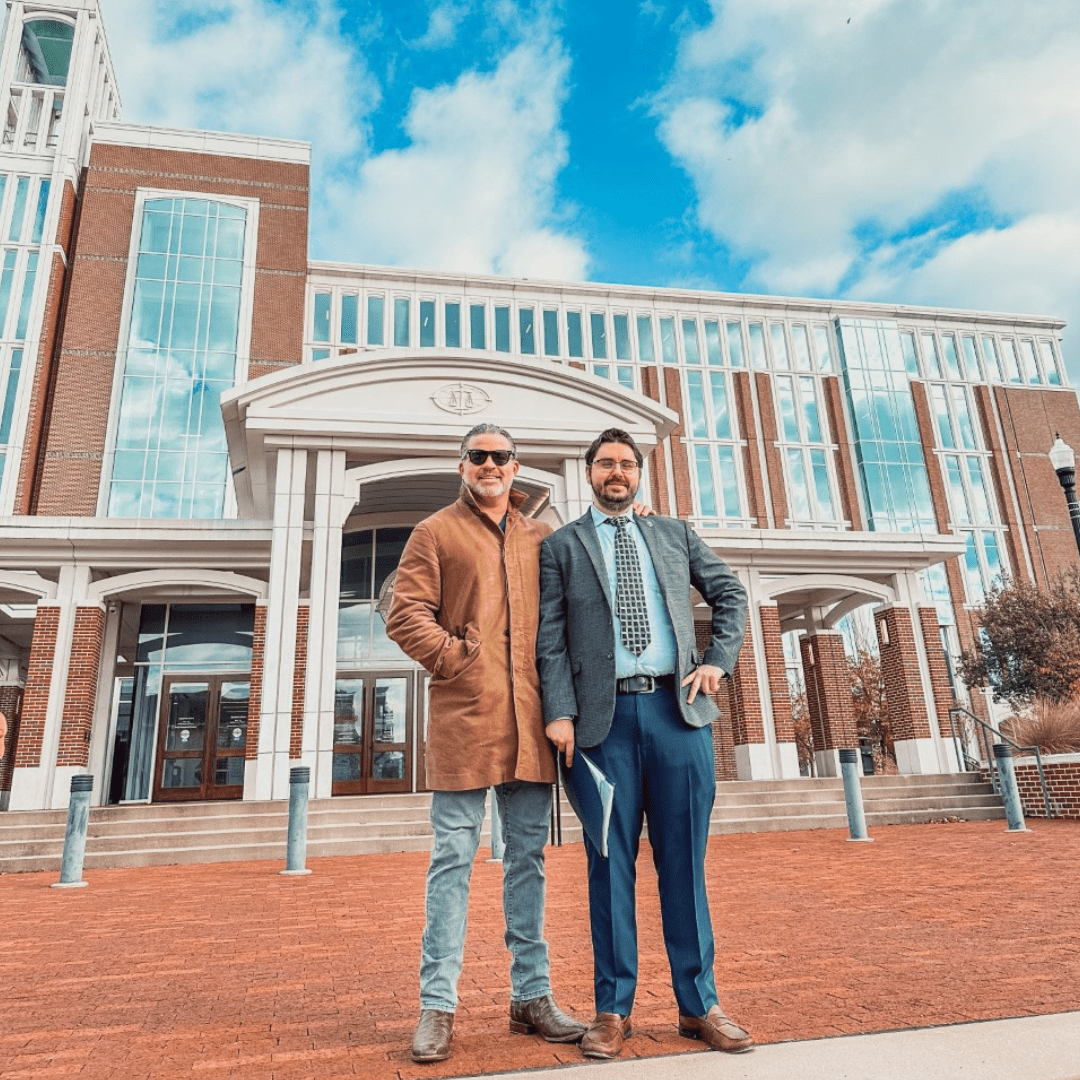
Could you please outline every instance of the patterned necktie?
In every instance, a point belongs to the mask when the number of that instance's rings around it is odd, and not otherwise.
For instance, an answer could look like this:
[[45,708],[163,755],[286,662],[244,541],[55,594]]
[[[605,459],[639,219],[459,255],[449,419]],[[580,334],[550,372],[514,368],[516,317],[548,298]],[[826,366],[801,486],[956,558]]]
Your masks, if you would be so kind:
[[629,518],[623,516],[606,519],[616,530],[614,549],[616,573],[616,614],[620,621],[622,645],[630,652],[638,657],[649,646],[651,636],[641,568],[635,541],[628,531]]

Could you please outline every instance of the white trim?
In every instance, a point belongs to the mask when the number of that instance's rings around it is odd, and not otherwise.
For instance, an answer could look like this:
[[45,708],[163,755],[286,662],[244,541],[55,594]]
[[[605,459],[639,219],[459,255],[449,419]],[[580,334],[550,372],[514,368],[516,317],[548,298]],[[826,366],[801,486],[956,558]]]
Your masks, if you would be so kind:
[[246,595],[256,599],[266,599],[268,588],[267,582],[230,572],[188,568],[144,570],[102,579],[91,584],[87,590],[87,599],[92,600],[123,599],[126,594],[145,591],[150,588],[166,590],[172,587],[190,588],[194,586],[225,593]]
[[189,152],[309,165],[311,156],[311,142],[204,130],[178,129],[151,125],[142,125],[108,121],[96,121],[91,126],[92,140],[96,143]]
[[38,573],[0,569],[0,592],[9,590],[23,593],[29,598],[36,600],[52,600],[56,598],[57,592],[57,584],[42,577]]
[[876,601],[880,603],[892,604],[896,602],[896,593],[892,588],[870,580],[844,575],[818,574],[806,574],[782,578],[778,580],[762,582],[761,589],[762,596],[771,600],[779,599],[786,594],[818,588],[856,593],[866,597],[866,602]]

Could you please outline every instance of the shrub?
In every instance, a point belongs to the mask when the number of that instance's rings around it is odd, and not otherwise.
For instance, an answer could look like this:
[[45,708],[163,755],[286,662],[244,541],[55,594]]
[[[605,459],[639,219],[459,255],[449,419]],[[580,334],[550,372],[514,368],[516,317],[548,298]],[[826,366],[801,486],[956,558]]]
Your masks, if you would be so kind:
[[1002,731],[1011,739],[1022,746],[1036,745],[1042,753],[1080,753],[1080,697],[1066,702],[1055,702],[1044,699],[1037,699],[1029,711],[1021,715],[1011,717],[1002,723]]

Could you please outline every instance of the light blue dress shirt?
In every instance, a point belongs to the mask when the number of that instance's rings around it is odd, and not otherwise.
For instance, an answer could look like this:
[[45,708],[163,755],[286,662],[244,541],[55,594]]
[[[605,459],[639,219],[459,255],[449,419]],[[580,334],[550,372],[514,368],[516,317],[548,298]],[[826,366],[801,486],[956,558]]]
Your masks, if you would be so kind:
[[616,528],[605,523],[609,517],[624,516],[629,519],[628,533],[636,544],[641,568],[651,635],[650,645],[637,657],[624,647],[621,640],[620,620],[613,611],[615,643],[616,677],[620,679],[639,674],[654,675],[674,674],[677,657],[676,639],[658,582],[650,554],[631,511],[623,515],[607,515],[593,504],[591,511],[607,573],[610,592],[613,601],[616,594],[615,540]]

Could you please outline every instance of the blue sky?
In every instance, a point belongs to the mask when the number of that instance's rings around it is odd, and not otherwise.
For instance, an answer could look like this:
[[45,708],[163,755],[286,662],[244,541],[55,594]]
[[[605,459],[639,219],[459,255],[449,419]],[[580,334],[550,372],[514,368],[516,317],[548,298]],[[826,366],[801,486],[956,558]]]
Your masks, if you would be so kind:
[[1080,317],[1080,10],[1075,0],[1026,0],[1022,8],[995,0],[260,0],[102,0],[127,121],[281,135],[313,142],[312,258],[543,277],[873,300]]

